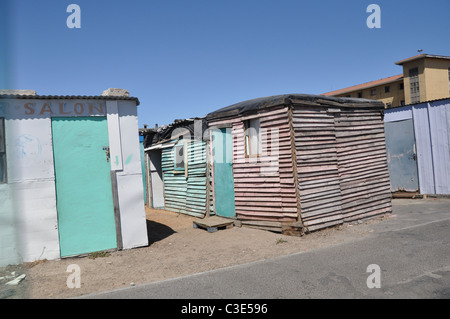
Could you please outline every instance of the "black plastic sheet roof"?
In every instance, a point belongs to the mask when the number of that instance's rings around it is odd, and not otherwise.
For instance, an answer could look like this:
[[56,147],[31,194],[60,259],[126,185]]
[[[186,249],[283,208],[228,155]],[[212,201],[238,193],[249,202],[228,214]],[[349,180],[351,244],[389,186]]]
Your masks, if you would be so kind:
[[357,108],[359,107],[364,108],[377,108],[384,109],[384,104],[380,101],[365,99],[352,98],[332,97],[320,95],[302,94],[284,94],[258,98],[241,102],[225,107],[210,113],[206,116],[207,120],[211,120],[220,118],[237,116],[256,111],[272,107],[284,105],[293,105],[295,104],[309,106],[333,106]]
[[[175,120],[171,125],[164,125],[156,128],[149,129],[141,131],[144,137],[144,147],[147,148],[151,146],[171,140],[187,133],[190,133],[191,138],[198,139],[203,139],[208,128],[207,123],[205,118],[191,118],[193,119]],[[199,132],[195,132],[196,125],[200,125],[196,127],[200,128],[201,126],[201,137]]]

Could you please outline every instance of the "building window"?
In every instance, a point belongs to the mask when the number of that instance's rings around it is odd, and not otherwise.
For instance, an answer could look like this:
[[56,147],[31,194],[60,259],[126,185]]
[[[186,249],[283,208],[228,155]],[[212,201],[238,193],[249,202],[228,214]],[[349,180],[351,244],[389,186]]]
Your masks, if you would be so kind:
[[361,92],[358,93],[358,98],[362,98],[363,97],[363,93]]
[[385,86],[385,93],[389,93],[391,90],[390,91],[390,86]]
[[244,122],[245,130],[245,142],[246,156],[258,156],[261,152],[261,142],[260,123],[260,119],[252,119]]
[[184,143],[180,143],[174,147],[174,170],[178,173],[185,173],[186,171],[186,144]]
[[405,100],[401,100],[401,106],[405,106]]
[[420,102],[420,96],[419,81],[419,77],[418,68],[413,68],[409,70],[410,86],[411,103],[416,103]]
[[404,83],[403,82],[399,84],[399,90],[404,90]]
[[376,89],[372,89],[371,92],[371,96],[377,95],[376,94]]
[[0,184],[5,183],[7,182],[6,175],[7,175],[6,164],[6,156],[5,135],[5,123],[4,118],[0,118]]

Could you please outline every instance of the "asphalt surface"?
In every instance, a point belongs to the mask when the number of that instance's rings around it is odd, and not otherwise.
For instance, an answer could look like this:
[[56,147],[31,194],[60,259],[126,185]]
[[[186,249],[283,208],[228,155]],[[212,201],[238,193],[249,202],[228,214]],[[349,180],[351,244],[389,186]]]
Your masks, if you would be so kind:
[[223,269],[117,290],[81,297],[93,299],[275,299],[325,299],[334,298],[357,299],[395,299],[399,298],[442,299],[450,299],[450,199],[418,199],[414,200],[398,199],[393,201],[393,217],[385,222],[374,225],[374,232],[362,239],[310,251]]

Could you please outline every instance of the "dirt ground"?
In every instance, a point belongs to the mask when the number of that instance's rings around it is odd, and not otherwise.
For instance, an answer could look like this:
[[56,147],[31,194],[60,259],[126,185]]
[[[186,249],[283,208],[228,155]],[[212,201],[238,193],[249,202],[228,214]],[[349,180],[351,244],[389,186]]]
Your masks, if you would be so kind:
[[[116,251],[102,255],[101,254],[50,261],[43,261],[16,266],[9,266],[0,270],[0,277],[5,277],[0,283],[0,298],[8,299],[19,298],[60,299],[66,298],[138,285],[255,261],[319,248],[361,238],[372,232],[371,225],[382,222],[387,218],[379,218],[324,230],[300,237],[288,236],[268,231],[244,227],[235,227],[210,233],[203,229],[193,228],[194,217],[162,210],[146,209],[149,241],[149,246],[128,250]],[[81,271],[81,288],[68,288],[67,280],[71,272],[67,272],[68,265],[77,264]],[[25,272],[26,278],[16,286],[6,286],[6,277],[16,277]]]

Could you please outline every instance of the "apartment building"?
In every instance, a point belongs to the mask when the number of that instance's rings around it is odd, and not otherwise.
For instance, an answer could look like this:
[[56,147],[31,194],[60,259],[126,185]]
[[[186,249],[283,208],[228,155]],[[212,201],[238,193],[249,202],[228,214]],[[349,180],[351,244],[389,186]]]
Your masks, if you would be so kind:
[[450,97],[450,56],[446,56],[425,54],[420,54],[413,57],[402,60],[394,63],[403,67],[403,73],[385,78],[341,89],[322,94],[328,96],[362,98],[378,100],[384,103],[386,108],[396,107],[406,105],[446,98]]

